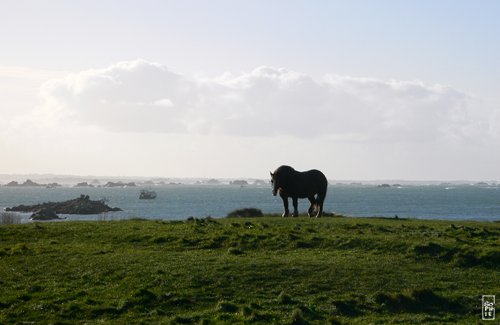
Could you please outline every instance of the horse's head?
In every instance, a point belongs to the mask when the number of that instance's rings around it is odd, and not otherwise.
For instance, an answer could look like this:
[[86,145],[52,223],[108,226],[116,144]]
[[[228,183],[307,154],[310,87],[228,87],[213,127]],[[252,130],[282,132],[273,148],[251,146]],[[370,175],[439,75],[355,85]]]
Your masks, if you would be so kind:
[[274,196],[276,196],[278,192],[284,194],[288,188],[289,180],[292,175],[295,171],[291,166],[282,165],[276,169],[274,173],[270,172],[271,177],[272,191]]
[[274,173],[270,172],[271,178],[272,192],[274,196],[276,196],[278,192],[282,190],[279,178],[278,176],[279,176],[277,172]]

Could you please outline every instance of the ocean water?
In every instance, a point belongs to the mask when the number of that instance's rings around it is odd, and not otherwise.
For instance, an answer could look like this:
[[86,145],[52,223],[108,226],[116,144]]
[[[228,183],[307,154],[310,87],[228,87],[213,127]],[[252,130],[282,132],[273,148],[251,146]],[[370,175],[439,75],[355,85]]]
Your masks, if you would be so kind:
[[[0,187],[0,211],[6,208],[22,204],[33,204],[51,201],[62,201],[76,198],[81,194],[89,195],[92,200],[105,199],[110,206],[119,207],[125,211],[86,216],[67,215],[67,220],[112,220],[138,217],[152,219],[176,220],[191,217],[223,217],[233,210],[248,207],[260,208],[264,213],[282,213],[283,209],[281,199],[272,195],[270,186],[247,186],[243,187],[227,185],[164,185],[151,187],[159,194],[155,200],[139,200],[140,187],[116,188],[75,188],[67,187],[51,189],[31,187]],[[325,203],[324,211],[353,216],[368,217],[372,216],[395,217],[393,216],[424,219],[500,221],[500,186],[473,186],[469,185],[453,186],[409,186],[382,188],[371,185],[358,186],[344,185],[330,185]],[[306,199],[299,200],[299,210],[301,214],[306,213],[309,203]],[[23,221],[27,221],[30,214],[22,214]]]

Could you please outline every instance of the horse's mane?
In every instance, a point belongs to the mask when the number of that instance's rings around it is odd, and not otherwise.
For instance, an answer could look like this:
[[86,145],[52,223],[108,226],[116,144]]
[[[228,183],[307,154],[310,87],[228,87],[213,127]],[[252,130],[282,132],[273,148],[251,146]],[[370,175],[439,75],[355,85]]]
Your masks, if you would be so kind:
[[286,165],[282,165],[276,169],[275,174],[289,174],[295,172],[295,169],[291,167]]

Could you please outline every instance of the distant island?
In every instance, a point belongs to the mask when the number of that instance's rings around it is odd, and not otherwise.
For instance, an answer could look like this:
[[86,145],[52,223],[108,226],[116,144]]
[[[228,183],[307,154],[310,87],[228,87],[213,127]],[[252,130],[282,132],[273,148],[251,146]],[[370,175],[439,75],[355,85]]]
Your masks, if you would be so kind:
[[222,183],[219,180],[215,179],[208,179],[210,180],[196,181],[195,185],[219,185]]
[[92,184],[89,184],[88,182],[81,182],[77,184],[73,187],[96,187]]
[[125,183],[121,181],[115,182],[111,182],[111,181],[107,183],[102,187],[135,187],[137,186],[135,182],[133,182]]
[[247,186],[248,184],[249,183],[245,180],[234,180],[229,183],[230,185],[243,186]]
[[63,186],[57,183],[41,184],[35,182],[29,179],[28,179],[23,183],[19,183],[16,181],[12,181],[6,184],[5,186],[8,187],[45,187],[52,188],[59,187]]

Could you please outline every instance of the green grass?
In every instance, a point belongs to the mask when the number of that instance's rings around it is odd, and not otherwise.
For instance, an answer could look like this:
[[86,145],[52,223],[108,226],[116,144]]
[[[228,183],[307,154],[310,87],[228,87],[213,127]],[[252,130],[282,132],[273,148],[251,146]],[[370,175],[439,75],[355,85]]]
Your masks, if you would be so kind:
[[95,222],[63,222],[0,226],[0,324],[32,322],[65,324],[130,323],[197,323],[201,324],[236,323],[319,324],[454,323],[468,324],[481,322],[481,294],[500,294],[500,223],[458,222],[353,218],[263,218],[193,219],[183,222],[146,221],[142,220]]

